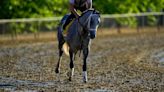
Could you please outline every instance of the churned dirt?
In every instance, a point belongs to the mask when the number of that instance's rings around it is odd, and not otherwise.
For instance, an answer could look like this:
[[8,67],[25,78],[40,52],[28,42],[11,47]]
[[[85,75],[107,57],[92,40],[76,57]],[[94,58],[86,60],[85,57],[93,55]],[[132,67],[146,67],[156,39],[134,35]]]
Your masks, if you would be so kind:
[[69,56],[63,55],[61,66],[61,72],[58,76],[54,71],[58,58],[57,41],[55,40],[23,43],[19,43],[15,44],[13,42],[0,46],[0,91],[5,92],[18,91],[47,92],[61,91],[80,92],[94,92],[130,92],[163,92],[164,90],[164,36],[164,31],[156,32],[130,33],[113,34],[107,35],[101,35],[108,31],[99,32],[98,37],[92,41],[91,50],[88,60],[88,82],[83,84],[82,79],[82,54],[80,58],[78,53],[75,62],[75,74],[72,81],[68,81],[67,73],[69,72]]

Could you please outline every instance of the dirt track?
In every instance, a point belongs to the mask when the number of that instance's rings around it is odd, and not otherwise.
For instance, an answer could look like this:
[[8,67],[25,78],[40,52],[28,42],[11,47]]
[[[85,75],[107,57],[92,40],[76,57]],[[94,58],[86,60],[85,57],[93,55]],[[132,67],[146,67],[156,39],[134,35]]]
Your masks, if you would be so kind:
[[126,92],[130,91],[135,92],[164,92],[164,62],[159,62],[164,56],[164,32],[150,32],[152,33],[132,34],[125,34],[115,35],[101,36],[97,37],[93,42],[92,40],[91,52],[88,59],[88,80],[90,80],[86,84],[82,82],[82,63],[81,58],[77,57],[75,63],[75,73],[73,81],[71,82],[68,81],[67,73],[69,69],[69,58],[64,55],[62,60],[61,71],[61,75],[56,75],[54,71],[57,60],[58,53],[57,48],[57,42],[55,41],[35,43],[25,44],[20,44],[12,46],[4,46],[0,47],[0,91],[43,91],[47,92],[60,91],[69,91],[73,92],[82,91],[82,92],[95,91],[122,92]]

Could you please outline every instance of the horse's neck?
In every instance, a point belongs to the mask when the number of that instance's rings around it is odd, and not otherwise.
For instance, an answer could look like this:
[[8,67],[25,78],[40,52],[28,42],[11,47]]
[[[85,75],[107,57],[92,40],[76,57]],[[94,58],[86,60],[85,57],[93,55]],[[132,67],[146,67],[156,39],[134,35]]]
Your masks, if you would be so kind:
[[92,15],[92,11],[87,10],[89,11],[85,12],[84,11],[84,15],[83,13],[79,20],[81,23],[86,23],[86,22]]
[[84,14],[78,19],[80,20],[76,19],[74,20],[70,27],[68,31],[69,34],[76,34],[80,35],[84,33],[82,33],[83,31],[84,28],[86,31],[86,27],[88,20],[89,22],[89,17],[90,19],[92,14],[90,13],[92,12],[89,12]]

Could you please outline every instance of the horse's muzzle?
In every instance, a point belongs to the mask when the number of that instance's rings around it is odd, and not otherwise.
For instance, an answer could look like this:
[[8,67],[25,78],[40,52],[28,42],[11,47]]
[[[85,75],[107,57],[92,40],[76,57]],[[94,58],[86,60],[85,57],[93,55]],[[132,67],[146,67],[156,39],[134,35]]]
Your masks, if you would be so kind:
[[91,32],[90,30],[90,38],[93,39],[96,37],[96,30],[92,30]]

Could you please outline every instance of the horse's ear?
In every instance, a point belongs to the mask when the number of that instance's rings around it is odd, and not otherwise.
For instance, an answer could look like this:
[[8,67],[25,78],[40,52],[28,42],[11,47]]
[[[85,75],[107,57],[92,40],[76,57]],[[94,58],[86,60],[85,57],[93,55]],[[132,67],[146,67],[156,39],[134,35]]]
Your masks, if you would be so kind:
[[96,14],[100,14],[100,12],[98,10],[94,9],[93,13]]
[[95,15],[96,11],[95,8],[93,12]]

